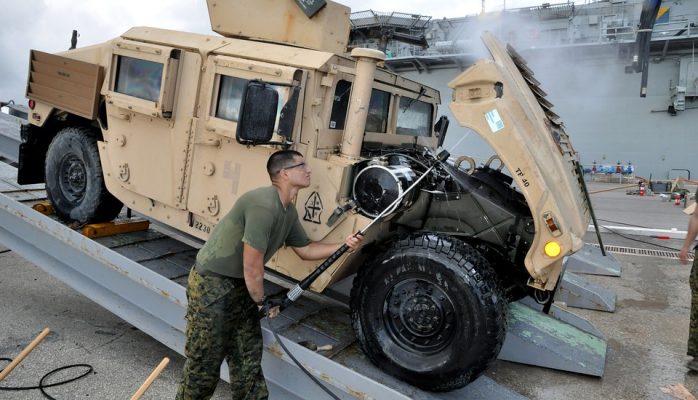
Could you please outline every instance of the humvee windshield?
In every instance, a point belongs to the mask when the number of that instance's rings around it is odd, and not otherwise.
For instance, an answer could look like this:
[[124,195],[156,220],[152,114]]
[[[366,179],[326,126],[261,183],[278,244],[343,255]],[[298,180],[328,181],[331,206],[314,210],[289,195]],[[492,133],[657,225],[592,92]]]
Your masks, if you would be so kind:
[[398,110],[396,133],[399,135],[424,136],[428,137],[431,136],[431,131],[433,108],[432,104],[401,96]]
[[[421,136],[427,137],[431,136],[431,130],[433,110],[433,105],[410,97],[401,96],[399,100],[399,108],[397,114],[396,134],[400,135]],[[365,129],[366,132],[386,133],[390,114],[391,96],[390,92],[374,88],[371,95]],[[329,124],[329,129],[344,129],[351,89],[351,82],[341,79],[336,86],[333,104]]]

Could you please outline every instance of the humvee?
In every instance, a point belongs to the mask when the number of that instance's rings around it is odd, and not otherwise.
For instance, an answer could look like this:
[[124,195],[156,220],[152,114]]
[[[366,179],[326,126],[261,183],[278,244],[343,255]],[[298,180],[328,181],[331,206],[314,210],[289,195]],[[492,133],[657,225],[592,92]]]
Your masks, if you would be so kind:
[[[497,356],[505,336],[507,302],[529,295],[541,301],[551,298],[561,273],[563,257],[581,248],[589,212],[575,152],[563,127],[523,58],[488,34],[482,36],[494,59],[476,63],[449,83],[453,91],[449,106],[460,124],[481,134],[497,154],[480,166],[469,156],[452,157],[450,162],[437,163],[431,153],[444,142],[448,120],[438,117],[439,91],[383,69],[384,54],[376,49],[356,48],[346,55],[350,27],[348,7],[329,1],[322,7],[301,10],[292,0],[207,1],[212,28],[220,37],[136,26],[110,42],[54,54],[32,50],[27,91],[30,109],[27,123],[22,129],[18,174],[20,184],[45,182],[47,194],[60,218],[81,224],[114,219],[125,206],[203,241],[242,193],[269,183],[264,166],[271,152],[289,147],[302,153],[313,172],[312,185],[299,193],[295,203],[310,239],[336,243],[371,222],[433,165],[433,171],[369,230],[362,251],[344,255],[312,284],[311,291],[320,292],[355,273],[350,298],[351,320],[361,347],[371,361],[388,373],[427,390],[446,391],[463,386],[480,375]],[[312,272],[316,264],[300,260],[291,249],[282,248],[265,267],[296,282]]]

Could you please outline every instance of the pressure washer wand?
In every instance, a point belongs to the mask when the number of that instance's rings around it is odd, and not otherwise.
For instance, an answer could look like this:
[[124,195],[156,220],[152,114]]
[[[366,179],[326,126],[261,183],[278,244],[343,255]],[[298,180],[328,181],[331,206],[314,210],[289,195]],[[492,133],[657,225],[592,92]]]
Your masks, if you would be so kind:
[[[350,248],[345,243],[321,264],[310,274],[290,290],[280,305],[280,310],[284,310],[300,297],[304,291],[308,289],[316,279]],[[405,195],[418,185],[420,181],[426,177],[438,164],[447,160],[450,155],[445,149],[436,156],[437,163],[435,163],[397,198],[388,206],[365,227],[354,234],[354,236],[363,236],[368,229],[403,199]]]

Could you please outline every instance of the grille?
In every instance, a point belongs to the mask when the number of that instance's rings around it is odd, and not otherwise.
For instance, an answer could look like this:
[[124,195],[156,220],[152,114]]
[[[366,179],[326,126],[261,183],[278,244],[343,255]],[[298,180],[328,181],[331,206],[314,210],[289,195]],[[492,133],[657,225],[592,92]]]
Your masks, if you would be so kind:
[[[679,259],[679,255],[678,251],[637,248],[619,246],[609,245],[605,245],[604,247],[607,252],[618,254],[623,254],[640,256],[655,257],[669,259]],[[587,243],[589,245],[598,248],[600,248],[599,244]],[[690,253],[688,255],[689,260],[693,260],[695,255]]]

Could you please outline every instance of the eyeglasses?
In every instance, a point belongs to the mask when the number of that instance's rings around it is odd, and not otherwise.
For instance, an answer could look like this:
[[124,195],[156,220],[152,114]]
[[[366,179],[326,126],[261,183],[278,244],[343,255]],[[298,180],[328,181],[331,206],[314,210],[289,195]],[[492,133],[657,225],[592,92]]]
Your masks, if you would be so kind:
[[296,164],[286,167],[280,169],[285,170],[292,169],[294,168],[301,167],[304,169],[306,169],[306,162],[302,162],[297,164]]

